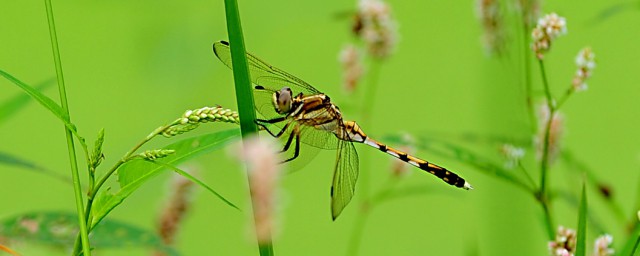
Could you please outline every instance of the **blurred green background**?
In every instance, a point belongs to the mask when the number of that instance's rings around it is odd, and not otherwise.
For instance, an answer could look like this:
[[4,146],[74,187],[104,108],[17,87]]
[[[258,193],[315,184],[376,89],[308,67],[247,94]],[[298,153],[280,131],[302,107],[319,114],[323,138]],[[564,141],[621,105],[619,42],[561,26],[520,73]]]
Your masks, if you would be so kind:
[[[232,73],[215,58],[210,47],[214,41],[227,39],[223,1],[53,1],[72,120],[91,144],[100,127],[106,130],[104,167],[111,166],[118,158],[155,128],[180,116],[185,110],[218,104],[236,110]],[[465,133],[500,136],[529,140],[532,135],[526,131],[527,118],[521,81],[520,40],[516,23],[508,23],[510,48],[503,58],[487,57],[480,40],[482,32],[474,1],[387,1],[399,26],[399,41],[395,53],[381,66],[378,91],[370,110],[374,117],[364,131],[376,139],[405,132],[418,136],[443,134],[444,139]],[[595,170],[598,178],[613,188],[614,199],[622,205],[628,223],[635,213],[639,160],[640,124],[638,117],[640,46],[638,1],[544,1],[541,13],[555,12],[567,18],[568,34],[559,39],[545,59],[552,90],[558,96],[568,88],[575,71],[574,57],[583,46],[592,46],[599,62],[589,83],[589,90],[573,96],[563,108],[566,130],[562,145]],[[540,209],[533,197],[505,182],[485,174],[461,162],[418,149],[417,155],[456,171],[476,187],[472,192],[455,189],[417,169],[401,184],[430,187],[433,193],[401,198],[376,207],[369,216],[361,240],[360,255],[547,255],[547,242]],[[239,3],[247,49],[270,63],[305,80],[327,94],[341,107],[347,119],[357,119],[360,112],[353,96],[343,92],[338,52],[353,39],[350,33],[351,18],[340,18],[341,13],[355,10],[356,1],[267,1],[247,0]],[[282,178],[279,232],[274,244],[276,255],[345,255],[358,213],[361,189],[339,219],[332,223],[328,205],[334,152],[323,152],[302,171]],[[181,228],[175,247],[184,255],[257,255],[257,249],[249,224],[249,202],[245,172],[227,149],[196,159],[202,180],[245,210],[240,214],[197,187],[193,199],[193,208]],[[44,4],[40,1],[5,1],[1,3],[0,28],[0,68],[33,86],[55,76]],[[0,125],[0,150],[32,161],[63,175],[70,175],[62,124],[41,106],[33,103]],[[0,169],[0,218],[37,210],[75,210],[72,186],[41,174],[3,165]],[[168,172],[144,185],[108,217],[152,229],[167,195],[171,176]],[[376,191],[388,178],[393,159],[365,146],[355,145],[372,168],[360,171],[370,179],[370,191]],[[626,241],[626,230],[590,188],[590,205],[607,233],[612,233],[616,249]],[[551,169],[550,184],[578,194],[581,181],[558,164]],[[560,200],[553,205],[555,224],[577,228],[577,210]],[[68,255],[68,251],[54,251],[25,242],[11,247],[27,255]],[[5,80],[1,79],[0,103],[23,92]],[[99,250],[100,255],[149,255],[149,250],[139,249]],[[199,128],[199,133],[235,128],[229,124],[214,124]],[[532,65],[534,87],[540,96],[541,82],[537,65]],[[483,147],[480,153],[500,161],[498,148]],[[173,141],[159,138],[147,148],[160,147]],[[57,90],[52,86],[43,93],[58,100]],[[528,150],[525,162],[534,167],[534,153]],[[587,241],[591,251],[593,238],[601,234],[590,231]],[[538,183],[537,167],[530,171]],[[513,16],[513,2],[505,10]]]

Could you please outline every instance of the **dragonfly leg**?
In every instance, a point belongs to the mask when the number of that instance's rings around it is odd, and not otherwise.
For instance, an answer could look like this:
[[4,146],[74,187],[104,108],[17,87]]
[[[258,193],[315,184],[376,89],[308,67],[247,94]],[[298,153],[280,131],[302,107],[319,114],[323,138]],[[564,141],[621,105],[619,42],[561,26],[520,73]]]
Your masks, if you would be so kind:
[[299,156],[300,146],[300,134],[298,128],[298,126],[296,126],[293,131],[290,135],[285,146],[281,152],[286,152],[289,148],[291,145],[292,141],[295,135],[295,141],[294,155],[290,158],[283,161],[280,163],[285,163],[291,161],[295,159]]
[[276,134],[275,134],[269,129],[267,127],[264,123],[260,122],[263,120],[256,120],[256,124],[260,126],[265,130],[272,136],[276,138],[279,138],[287,129],[290,123],[288,123]]

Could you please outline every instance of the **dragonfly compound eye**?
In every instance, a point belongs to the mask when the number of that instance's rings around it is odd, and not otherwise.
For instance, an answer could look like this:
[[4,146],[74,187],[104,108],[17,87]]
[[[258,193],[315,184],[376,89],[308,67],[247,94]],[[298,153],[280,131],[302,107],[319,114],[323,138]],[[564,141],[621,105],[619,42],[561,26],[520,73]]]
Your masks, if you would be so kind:
[[273,100],[274,106],[277,112],[281,114],[286,113],[288,113],[291,109],[293,98],[291,89],[287,87],[283,87],[280,91],[275,91]]

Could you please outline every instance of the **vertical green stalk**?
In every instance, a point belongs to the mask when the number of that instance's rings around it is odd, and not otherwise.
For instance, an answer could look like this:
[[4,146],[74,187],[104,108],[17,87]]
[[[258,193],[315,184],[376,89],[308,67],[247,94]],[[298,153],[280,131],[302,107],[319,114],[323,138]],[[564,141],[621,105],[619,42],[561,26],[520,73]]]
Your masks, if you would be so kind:
[[[377,90],[381,61],[373,58],[369,73],[370,75],[367,86],[364,88],[365,90],[364,96],[361,107],[361,117],[360,126],[365,128],[365,132],[372,122],[371,111]],[[360,177],[360,187],[361,195],[363,199],[363,203],[367,203],[369,195],[369,183],[368,172],[364,172],[366,173]],[[369,167],[369,161],[366,160],[370,158],[368,151],[362,153],[361,161],[360,166],[361,170],[367,170]]]
[[[236,0],[225,0],[225,9],[232,61],[232,66],[234,77],[236,95],[242,136],[244,137],[259,132],[255,122],[256,118],[253,95],[247,62],[246,55],[238,7]],[[260,256],[270,255],[274,255],[272,240],[258,243],[259,249]],[[256,199],[252,197],[252,201]]]
[[524,77],[525,91],[525,95],[531,130],[533,133],[535,130],[535,117],[534,113],[532,93],[531,64],[531,50],[529,46],[529,29],[523,17],[523,37],[524,45],[523,49],[524,53],[523,59],[524,65]]
[[[78,167],[72,131],[69,128],[65,126],[65,131],[71,168],[77,212],[81,238],[82,248],[84,255],[90,256],[91,254],[86,223],[84,220],[84,210],[82,194],[82,190],[80,182]],[[61,106],[69,119],[70,119],[68,104],[67,100],[61,61],[56,32],[52,7],[51,0],[45,0],[50,36],[56,72],[59,92],[61,102]]]
[[554,239],[555,235],[549,207],[549,202],[547,193],[546,182],[549,165],[549,141],[551,124],[556,111],[554,107],[553,100],[549,87],[543,61],[539,59],[539,64],[541,72],[547,104],[549,111],[549,115],[545,125],[542,157],[540,165],[541,173],[540,189],[538,192],[537,198],[543,208],[545,220],[547,228],[547,232],[550,240]]
[[[359,212],[360,216],[354,226],[354,228],[347,251],[347,255],[357,255],[362,237],[363,231],[368,218],[371,198],[369,197],[370,187],[370,180],[367,172],[363,176],[362,172],[359,181],[359,185],[362,199],[360,203]],[[381,63],[381,61],[373,58],[369,72],[370,76],[367,85],[365,89],[363,101],[361,107],[361,120],[360,125],[366,129],[372,122],[370,114],[377,90]],[[371,151],[362,152],[360,166],[361,170],[368,170],[371,162],[366,160],[370,158],[369,152]]]

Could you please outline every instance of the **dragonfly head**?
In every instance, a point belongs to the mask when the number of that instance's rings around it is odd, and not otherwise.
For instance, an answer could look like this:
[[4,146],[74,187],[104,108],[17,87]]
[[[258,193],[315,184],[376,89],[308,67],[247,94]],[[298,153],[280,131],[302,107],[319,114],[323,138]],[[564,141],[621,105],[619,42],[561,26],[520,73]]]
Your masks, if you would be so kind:
[[283,87],[281,90],[274,92],[273,97],[273,102],[276,113],[283,114],[290,112],[292,108],[293,99],[293,95],[291,89],[288,87]]

